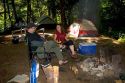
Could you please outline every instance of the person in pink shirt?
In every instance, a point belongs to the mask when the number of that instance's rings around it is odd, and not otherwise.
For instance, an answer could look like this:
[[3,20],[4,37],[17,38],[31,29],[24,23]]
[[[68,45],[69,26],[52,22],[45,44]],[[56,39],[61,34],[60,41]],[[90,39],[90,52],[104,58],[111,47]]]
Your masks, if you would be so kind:
[[73,41],[68,39],[66,34],[61,26],[61,25],[58,24],[56,27],[56,30],[54,36],[54,40],[62,47],[68,47],[70,49],[71,53],[71,57],[73,58],[77,58],[77,57],[76,53],[74,49],[74,45]]

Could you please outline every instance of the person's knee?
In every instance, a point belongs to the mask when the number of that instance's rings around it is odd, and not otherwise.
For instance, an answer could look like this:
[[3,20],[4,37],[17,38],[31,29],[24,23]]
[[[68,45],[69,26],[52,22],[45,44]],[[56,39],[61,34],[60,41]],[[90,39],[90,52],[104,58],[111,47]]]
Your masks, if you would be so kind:
[[74,45],[73,41],[71,40],[68,41],[69,45]]

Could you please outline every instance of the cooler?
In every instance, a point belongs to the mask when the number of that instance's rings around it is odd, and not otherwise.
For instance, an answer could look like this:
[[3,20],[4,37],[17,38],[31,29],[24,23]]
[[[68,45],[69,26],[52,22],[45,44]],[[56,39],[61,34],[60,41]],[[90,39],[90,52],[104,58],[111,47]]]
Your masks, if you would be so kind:
[[78,53],[84,55],[95,55],[96,53],[96,44],[94,43],[79,43],[78,49]]

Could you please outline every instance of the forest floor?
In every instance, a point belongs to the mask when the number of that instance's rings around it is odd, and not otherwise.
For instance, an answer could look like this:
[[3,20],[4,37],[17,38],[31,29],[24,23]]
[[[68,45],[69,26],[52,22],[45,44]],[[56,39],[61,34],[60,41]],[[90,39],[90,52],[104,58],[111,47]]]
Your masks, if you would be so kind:
[[[6,83],[16,75],[25,74],[29,76],[30,72],[28,56],[28,52],[27,45],[23,42],[22,42],[18,44],[12,44],[11,41],[6,40],[7,43],[1,43],[0,46],[0,83]],[[94,78],[93,79],[85,74],[84,72],[80,71],[80,74],[74,74],[74,70],[73,72],[70,67],[72,66],[76,66],[77,64],[78,63],[89,57],[90,56],[79,56],[79,61],[75,61],[68,56],[64,54],[65,58],[68,59],[69,62],[61,67],[62,68],[59,72],[59,83],[115,83],[115,80],[119,78],[114,78],[110,79],[106,78],[99,80],[98,80]],[[91,38],[95,41],[96,41],[98,47],[97,50],[98,50],[101,45],[103,49],[105,47],[110,49],[112,49],[123,58],[121,58],[122,69],[125,69],[125,44],[118,43],[117,41],[110,38],[99,36],[101,37]],[[40,73],[38,81],[38,83],[46,83],[46,80],[40,68]],[[52,59],[52,65],[54,65],[58,66],[58,63],[57,58],[53,58],[55,59]],[[83,38],[85,39],[81,39],[80,42],[85,40],[89,38]],[[75,42],[79,43],[79,40]],[[79,66],[78,69],[79,71],[80,70]],[[99,54],[95,55],[96,56]],[[91,39],[90,37],[89,39]],[[110,55],[110,52],[109,53]]]

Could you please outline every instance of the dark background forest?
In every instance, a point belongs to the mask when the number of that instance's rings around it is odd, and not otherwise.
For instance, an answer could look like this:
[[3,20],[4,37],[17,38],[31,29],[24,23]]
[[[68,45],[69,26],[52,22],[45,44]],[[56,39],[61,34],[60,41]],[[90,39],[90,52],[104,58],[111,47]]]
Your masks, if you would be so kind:
[[[77,13],[81,12],[85,13],[85,11],[78,10],[77,9],[79,8],[77,8],[79,4],[77,3],[80,3],[84,5],[87,5],[88,10],[86,8],[86,11],[94,11],[96,12],[94,13],[89,15],[90,20],[89,18],[90,21],[92,17],[90,17],[91,16],[93,15],[94,21],[96,19],[98,19],[94,22],[100,34],[101,33],[106,33],[111,27],[114,32],[124,32],[125,30],[125,22],[124,24],[125,16],[125,0],[0,0],[0,32],[2,33],[6,33],[10,32],[15,25],[17,23],[22,22],[24,25],[30,22],[32,22],[37,23],[40,17],[44,15],[47,16],[48,16],[53,19],[56,23],[61,23],[66,26],[66,25],[70,25],[75,19],[82,18]],[[80,6],[81,9],[83,9],[86,7],[84,6]],[[95,4],[95,5],[92,6],[92,4]],[[94,17],[96,15],[98,16]],[[86,4],[84,3],[87,2]],[[84,14],[83,17],[84,19]],[[90,2],[91,4],[89,4]],[[97,7],[94,7],[95,6]],[[98,14],[95,14],[96,13]]]

